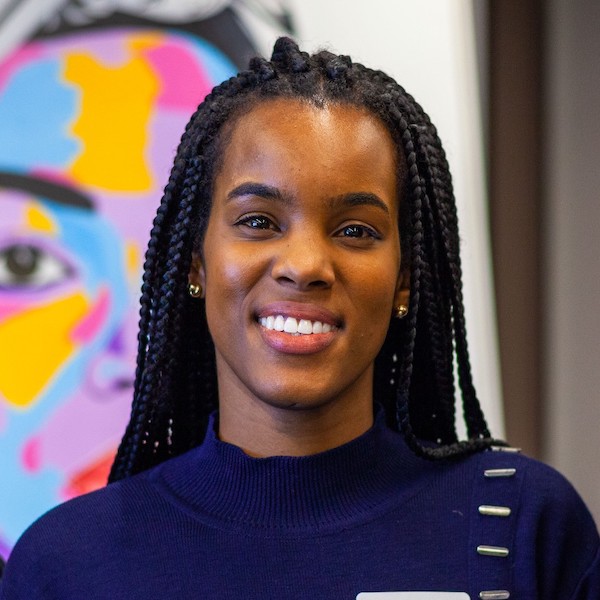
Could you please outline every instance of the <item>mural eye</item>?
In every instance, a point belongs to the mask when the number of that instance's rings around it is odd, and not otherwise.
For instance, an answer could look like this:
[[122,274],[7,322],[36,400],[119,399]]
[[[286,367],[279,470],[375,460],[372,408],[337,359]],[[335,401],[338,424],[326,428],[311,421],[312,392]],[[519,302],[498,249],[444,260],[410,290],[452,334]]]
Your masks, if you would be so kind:
[[11,245],[0,249],[0,289],[29,288],[41,288],[51,286],[63,281],[72,275],[72,269],[62,260],[45,250],[32,244],[22,243]]

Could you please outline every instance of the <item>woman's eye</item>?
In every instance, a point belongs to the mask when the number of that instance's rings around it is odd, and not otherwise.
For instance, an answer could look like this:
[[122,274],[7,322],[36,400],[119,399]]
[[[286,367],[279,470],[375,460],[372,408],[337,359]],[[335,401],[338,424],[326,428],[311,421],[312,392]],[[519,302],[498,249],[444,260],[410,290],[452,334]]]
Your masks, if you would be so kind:
[[253,215],[243,218],[236,222],[236,225],[240,226],[239,225],[247,227],[251,229],[260,230],[266,230],[275,229],[275,226],[271,219],[265,216],[259,215]]
[[61,282],[68,278],[72,275],[72,269],[60,259],[43,249],[31,244],[22,243],[8,246],[0,249],[0,289],[28,288],[33,289],[47,287]]
[[349,225],[341,229],[340,233],[342,237],[351,238],[357,238],[380,239],[379,234],[373,229],[369,227],[363,225],[353,224],[354,225]]

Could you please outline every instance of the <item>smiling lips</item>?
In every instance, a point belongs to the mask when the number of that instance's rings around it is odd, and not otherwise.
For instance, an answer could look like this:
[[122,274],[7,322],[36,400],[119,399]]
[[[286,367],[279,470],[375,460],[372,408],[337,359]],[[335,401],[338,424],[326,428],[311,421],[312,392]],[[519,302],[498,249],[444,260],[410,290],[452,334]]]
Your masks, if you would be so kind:
[[332,343],[340,329],[339,321],[332,313],[319,307],[285,302],[287,303],[274,303],[262,309],[257,316],[261,336],[268,346],[277,351],[286,354],[310,354],[322,351]]
[[285,317],[282,315],[270,315],[267,317],[261,317],[259,321],[262,327],[267,329],[290,334],[303,335],[320,334],[332,332],[333,327],[328,323],[323,323],[320,321],[313,321],[306,319],[297,319],[293,317]]

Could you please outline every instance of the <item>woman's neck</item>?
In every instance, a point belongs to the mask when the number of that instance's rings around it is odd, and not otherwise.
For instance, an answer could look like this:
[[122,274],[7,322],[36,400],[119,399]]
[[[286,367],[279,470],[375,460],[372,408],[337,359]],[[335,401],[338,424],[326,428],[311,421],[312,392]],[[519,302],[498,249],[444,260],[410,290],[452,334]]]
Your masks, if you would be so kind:
[[358,437],[368,430],[373,424],[373,404],[372,397],[369,393],[361,398],[340,398],[314,406],[299,406],[291,403],[287,406],[275,406],[249,398],[224,398],[220,400],[218,436],[221,440],[239,447],[250,456],[258,457],[279,456],[305,456],[319,453],[342,445]]

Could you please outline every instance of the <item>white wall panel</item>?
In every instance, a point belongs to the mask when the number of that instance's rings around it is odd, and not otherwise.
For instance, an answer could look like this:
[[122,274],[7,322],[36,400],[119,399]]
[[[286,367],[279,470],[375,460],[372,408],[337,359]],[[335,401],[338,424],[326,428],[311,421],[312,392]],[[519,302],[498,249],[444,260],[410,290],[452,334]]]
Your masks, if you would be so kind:
[[472,3],[468,0],[441,2],[437,0],[394,0],[371,0],[367,2],[356,0],[293,0],[291,4],[299,32],[298,40],[305,49],[314,50],[324,47],[352,56],[354,60],[385,71],[396,79],[421,103],[436,125],[447,153],[453,175],[461,225],[468,335],[476,385],[493,433],[498,436],[503,435],[503,424],[491,266],[481,120],[475,51],[476,44]]

